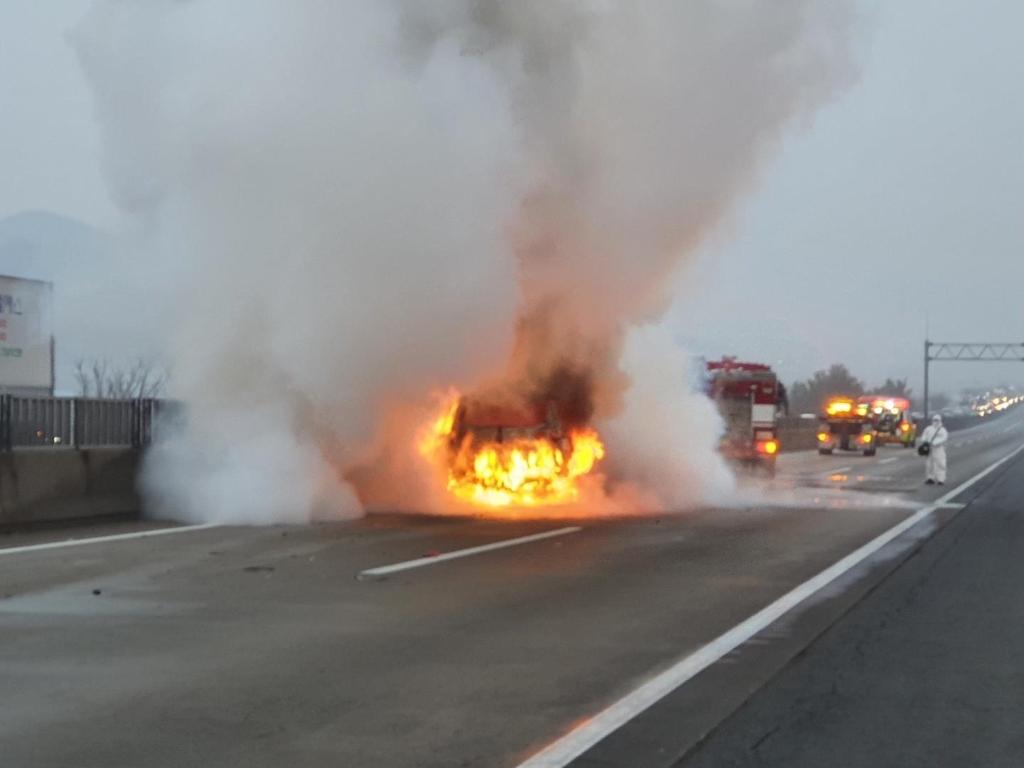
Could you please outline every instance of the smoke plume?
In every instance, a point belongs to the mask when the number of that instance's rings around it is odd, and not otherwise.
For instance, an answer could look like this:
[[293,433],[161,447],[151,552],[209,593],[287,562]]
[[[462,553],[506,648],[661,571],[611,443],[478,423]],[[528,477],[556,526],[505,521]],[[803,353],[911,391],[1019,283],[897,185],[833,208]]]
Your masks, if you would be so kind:
[[655,322],[672,302],[671,287],[705,234],[720,224],[787,126],[809,116],[848,81],[850,16],[839,0],[653,0],[635,3],[576,0],[197,0],[126,3],[97,1],[72,38],[94,93],[103,133],[102,162],[113,196],[135,223],[132,274],[143,280],[148,314],[160,318],[177,394],[190,403],[189,425],[179,437],[149,453],[145,492],[152,511],[193,519],[257,522],[359,514],[366,507],[442,510],[446,501],[431,472],[414,454],[415,431],[432,412],[437,392],[507,386],[531,392],[565,392],[580,419],[593,420],[608,434],[608,495],[668,507],[700,502],[726,475],[713,451],[718,425],[708,402],[690,393],[684,358],[658,330],[636,331]]

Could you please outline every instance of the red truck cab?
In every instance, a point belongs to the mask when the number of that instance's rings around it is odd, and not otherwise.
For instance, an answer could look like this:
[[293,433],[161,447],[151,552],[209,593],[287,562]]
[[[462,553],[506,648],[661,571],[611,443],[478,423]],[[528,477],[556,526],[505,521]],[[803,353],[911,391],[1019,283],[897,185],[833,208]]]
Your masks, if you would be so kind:
[[725,423],[725,431],[720,442],[720,451],[731,462],[760,469],[770,476],[774,476],[777,456],[781,448],[778,432],[777,416],[780,391],[777,376],[768,365],[738,361],[728,357],[718,361],[708,361],[706,393],[715,403]]

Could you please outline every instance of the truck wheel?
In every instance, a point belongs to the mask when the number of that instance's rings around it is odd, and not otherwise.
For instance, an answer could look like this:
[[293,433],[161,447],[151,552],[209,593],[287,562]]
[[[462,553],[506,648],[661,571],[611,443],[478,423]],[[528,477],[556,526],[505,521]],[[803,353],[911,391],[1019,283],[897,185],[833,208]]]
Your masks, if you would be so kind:
[[832,455],[833,451],[833,449],[829,448],[823,448],[819,449],[819,454],[822,455]]
[[876,449],[866,449],[868,450],[864,450],[864,456],[867,457],[871,457],[876,455]]

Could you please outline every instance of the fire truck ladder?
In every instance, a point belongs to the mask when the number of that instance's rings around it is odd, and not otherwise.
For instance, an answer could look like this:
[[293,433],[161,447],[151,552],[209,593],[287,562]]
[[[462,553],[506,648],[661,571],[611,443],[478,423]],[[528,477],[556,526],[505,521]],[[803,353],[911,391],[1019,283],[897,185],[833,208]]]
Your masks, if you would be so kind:
[[1024,343],[938,343],[925,340],[924,381],[924,412],[926,424],[928,419],[929,383],[930,363],[934,361],[969,362],[1024,362]]

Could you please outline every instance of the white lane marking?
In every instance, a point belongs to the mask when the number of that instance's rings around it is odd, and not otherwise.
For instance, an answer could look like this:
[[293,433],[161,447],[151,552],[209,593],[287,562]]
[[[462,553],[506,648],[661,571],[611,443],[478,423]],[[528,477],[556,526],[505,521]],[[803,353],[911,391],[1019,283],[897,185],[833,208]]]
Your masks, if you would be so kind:
[[593,717],[521,764],[516,768],[563,768],[606,737],[707,668],[751,639],[820,590],[867,559],[896,538],[928,517],[936,510],[1024,451],[1021,446],[927,507],[920,510],[736,626],[680,661]]
[[564,535],[581,531],[582,527],[572,526],[553,530],[522,537],[440,554],[432,557],[425,557],[390,565],[365,570],[359,573],[359,578],[364,579],[384,576],[396,572],[416,568],[450,560],[474,555],[495,550]]
[[848,473],[852,470],[852,467],[843,467],[831,470],[824,474],[832,475]]
[[134,539],[170,534],[181,533],[220,527],[215,523],[181,526],[87,538],[67,540],[0,549],[0,555],[15,554],[91,544]]
[[963,503],[958,503],[949,502],[938,505],[938,508],[944,509],[959,510],[964,509],[967,505]]
[[891,457],[890,458],[882,459],[877,463],[881,465],[888,464],[898,461],[901,457]]

